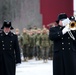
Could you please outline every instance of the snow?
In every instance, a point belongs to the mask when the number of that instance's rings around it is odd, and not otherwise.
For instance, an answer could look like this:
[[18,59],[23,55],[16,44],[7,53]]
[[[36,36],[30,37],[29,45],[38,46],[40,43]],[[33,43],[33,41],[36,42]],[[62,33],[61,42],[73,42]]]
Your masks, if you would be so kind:
[[43,60],[39,60],[37,61],[33,59],[34,60],[30,60],[27,62],[23,62],[19,65],[17,66],[16,71],[16,75],[53,75],[52,70],[52,60],[48,60],[48,62],[46,63],[43,62]]

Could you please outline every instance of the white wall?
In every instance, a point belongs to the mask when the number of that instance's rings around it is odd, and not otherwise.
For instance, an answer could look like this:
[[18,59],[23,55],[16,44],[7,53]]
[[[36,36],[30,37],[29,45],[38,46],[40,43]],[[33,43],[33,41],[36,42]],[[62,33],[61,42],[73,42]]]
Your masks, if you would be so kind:
[[76,0],[72,1],[75,3],[73,3],[74,5],[74,15],[76,19]]
[[76,0],[74,0],[74,10],[76,10]]

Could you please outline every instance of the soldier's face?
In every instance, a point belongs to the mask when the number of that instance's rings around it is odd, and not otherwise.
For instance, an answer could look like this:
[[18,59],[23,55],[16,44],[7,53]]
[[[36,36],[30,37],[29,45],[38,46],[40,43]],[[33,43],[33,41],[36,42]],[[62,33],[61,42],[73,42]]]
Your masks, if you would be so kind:
[[19,34],[19,31],[16,31],[16,34]]
[[23,30],[23,33],[26,33],[26,30]]
[[6,33],[10,32],[10,28],[4,27],[4,32],[8,32]]
[[48,32],[45,30],[43,30],[43,33],[46,34]]
[[38,31],[38,33],[41,33],[41,31]]

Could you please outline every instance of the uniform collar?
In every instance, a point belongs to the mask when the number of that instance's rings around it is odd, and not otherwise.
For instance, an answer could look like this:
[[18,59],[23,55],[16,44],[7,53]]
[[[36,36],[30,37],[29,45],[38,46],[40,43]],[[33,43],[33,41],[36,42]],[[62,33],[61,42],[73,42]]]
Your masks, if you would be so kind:
[[13,36],[13,33],[12,35],[11,30],[9,33],[5,33],[3,30],[1,35],[6,36]]
[[58,27],[61,29],[65,27],[63,26],[58,25]]

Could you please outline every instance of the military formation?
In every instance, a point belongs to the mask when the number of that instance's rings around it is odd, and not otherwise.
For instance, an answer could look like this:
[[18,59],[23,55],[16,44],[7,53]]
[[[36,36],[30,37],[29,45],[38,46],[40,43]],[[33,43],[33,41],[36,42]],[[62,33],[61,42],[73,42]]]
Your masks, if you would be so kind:
[[43,60],[43,62],[49,62],[47,61],[52,59],[53,52],[52,54],[53,48],[53,42],[51,40],[50,41],[48,36],[49,34],[49,30],[45,28],[45,27],[44,25],[42,29],[40,28],[34,27],[29,29],[25,28],[24,27],[21,33],[20,32],[18,28],[16,29],[15,30],[15,34],[19,35],[18,36],[19,44],[20,45],[21,53],[23,57],[22,61],[27,61],[31,59],[35,58],[35,60]]
[[[54,47],[53,42],[52,40],[49,40],[49,31],[45,26],[44,24],[42,28],[37,28],[36,26],[32,27],[28,28],[30,29],[24,28],[23,29],[21,33],[20,31],[17,27],[15,30],[15,34],[17,34],[20,48],[21,50],[21,54],[23,58],[22,61],[27,61],[31,59],[35,58],[35,60],[43,60],[43,62],[47,62],[48,60],[52,60],[53,58],[53,45]],[[72,16],[72,17],[69,18],[71,21],[75,19],[76,18]],[[52,25],[52,27],[56,27],[54,26]]]

